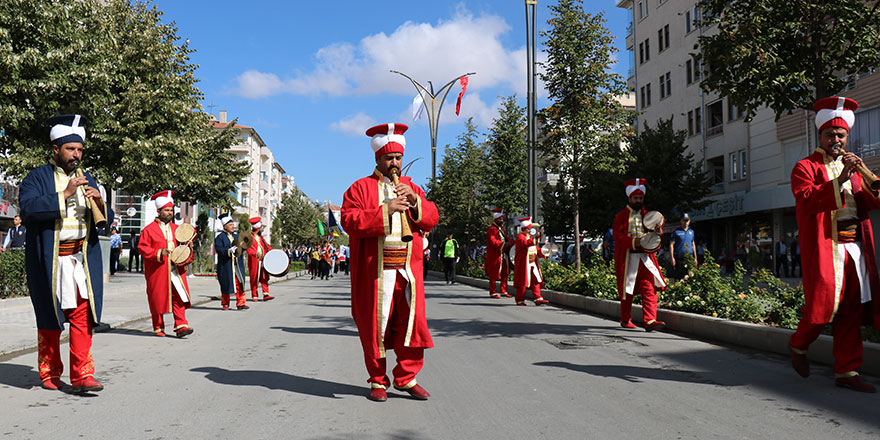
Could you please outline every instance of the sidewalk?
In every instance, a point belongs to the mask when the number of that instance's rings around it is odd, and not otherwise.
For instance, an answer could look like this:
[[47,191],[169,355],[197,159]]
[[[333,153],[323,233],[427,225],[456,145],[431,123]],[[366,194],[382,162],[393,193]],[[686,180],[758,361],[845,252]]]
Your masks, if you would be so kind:
[[[108,283],[104,283],[104,294],[101,326],[95,330],[99,332],[110,328],[118,327],[126,323],[150,317],[146,295],[146,281],[143,273],[116,272]],[[0,300],[0,356],[16,352],[35,348],[37,340],[36,323],[30,297],[8,299]],[[219,288],[216,277],[206,276],[192,276],[187,279],[193,305],[199,305],[210,301],[219,296]],[[300,276],[303,272],[295,272],[281,278],[271,277],[270,284]],[[251,295],[246,281],[245,286],[246,296]],[[62,341],[67,339],[67,330],[62,335]]]

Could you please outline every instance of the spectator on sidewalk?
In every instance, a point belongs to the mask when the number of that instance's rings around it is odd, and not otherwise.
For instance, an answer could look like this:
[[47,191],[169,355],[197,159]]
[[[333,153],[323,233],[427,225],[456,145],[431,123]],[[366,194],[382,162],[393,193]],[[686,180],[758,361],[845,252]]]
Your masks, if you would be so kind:
[[15,215],[13,218],[14,227],[9,229],[3,243],[2,247],[0,251],[4,251],[9,248],[23,248],[26,244],[26,227],[22,225],[22,220],[20,215]]
[[122,241],[116,226],[112,226],[110,232],[110,274],[114,275],[117,270],[118,266],[119,257],[121,252],[122,245]]
[[440,246],[445,278],[447,284],[455,284],[455,274],[456,276],[455,266],[460,258],[460,252],[459,245],[456,239],[453,238],[453,233],[450,232]]
[[673,277],[681,280],[687,272],[687,255],[693,257],[695,263],[697,259],[696,249],[694,239],[695,235],[694,230],[690,228],[690,218],[688,213],[683,213],[680,218],[680,227],[673,232],[669,247],[671,262],[674,268],[673,273]]
[[142,260],[140,254],[138,250],[139,240],[139,233],[135,232],[130,236],[129,241],[129,250],[128,271],[131,272],[132,270],[132,262],[134,262],[135,271],[140,272],[142,271]]
[[[787,252],[787,248],[784,237],[780,236],[779,240],[776,245],[776,273],[777,277],[786,277],[786,278],[790,276],[789,269],[788,257]],[[780,271],[780,266],[783,266],[784,271]]]
[[[791,274],[793,277],[795,276],[803,277],[803,272],[801,264],[800,249],[798,242],[798,237],[796,233],[794,239],[792,242],[789,251],[791,255],[792,260],[791,267]],[[797,268],[798,275],[796,275],[795,268]]]

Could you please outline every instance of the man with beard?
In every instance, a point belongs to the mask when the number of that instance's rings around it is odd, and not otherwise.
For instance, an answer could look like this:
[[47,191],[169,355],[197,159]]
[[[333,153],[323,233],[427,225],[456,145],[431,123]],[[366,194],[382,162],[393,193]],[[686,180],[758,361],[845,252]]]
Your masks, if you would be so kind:
[[[628,205],[614,218],[613,227],[615,247],[615,263],[618,291],[621,302],[621,327],[631,329],[637,326],[631,322],[631,311],[634,294],[641,294],[644,323],[646,331],[658,330],[665,326],[665,322],[657,320],[657,290],[665,290],[666,284],[659,267],[655,254],[647,252],[641,246],[640,239],[646,235],[642,221],[643,215],[647,213],[643,205],[646,188],[646,179],[636,178],[625,182],[625,191],[628,198]],[[662,234],[663,223],[656,225],[654,233]]]
[[819,136],[819,147],[810,155],[796,164],[791,175],[791,188],[795,198],[800,250],[803,255],[803,281],[805,300],[801,319],[789,343],[793,368],[803,377],[809,376],[810,371],[806,353],[811,343],[815,341],[829,322],[832,328],[835,385],[863,392],[876,392],[875,387],[861,378],[858,373],[863,357],[861,325],[868,324],[880,329],[880,302],[872,299],[879,286],[872,228],[867,211],[880,209],[880,200],[865,186],[865,180],[854,170],[863,165],[859,157],[843,149],[855,120],[856,101],[842,97],[827,97],[815,103],[815,122]]
[[[22,217],[27,228],[27,245],[25,249],[27,282],[36,317],[38,332],[38,362],[40,378],[45,389],[59,390],[64,386],[60,378],[63,371],[60,350],[60,337],[66,321],[70,323],[69,347],[71,384],[73,393],[95,392],[103,389],[103,385],[94,379],[94,363],[91,353],[93,326],[100,322],[103,296],[102,258],[96,226],[89,204],[94,204],[101,211],[108,213],[94,179],[88,172],[78,176],[76,172],[82,158],[85,139],[85,117],[73,114],[56,116],[49,120],[53,156],[49,164],[34,169],[24,178],[20,186],[19,202]],[[112,215],[108,215],[108,221],[112,222]]]
[[234,293],[236,297],[236,307],[240,310],[248,309],[243,288],[244,270],[243,252],[237,256],[235,254],[238,249],[234,244],[239,237],[235,230],[236,226],[230,214],[226,213],[217,218],[222,224],[223,230],[215,236],[214,246],[217,257],[217,274],[221,295],[221,305],[223,310],[228,310],[230,303],[230,295]]
[[[352,315],[357,326],[371,386],[368,398],[375,401],[387,401],[386,388],[392,384],[386,373],[386,350],[393,349],[397,358],[397,366],[392,370],[394,387],[419,400],[429,399],[430,394],[415,380],[424,363],[424,349],[433,347],[425,313],[425,300],[422,265],[423,233],[430,230],[437,224],[439,215],[436,206],[426,198],[424,192],[407,177],[403,177],[395,184],[392,169],[400,169],[405,147],[404,133],[408,127],[403,124],[388,123],[367,129],[375,156],[376,166],[372,174],[357,181],[345,192],[341,215],[342,226],[350,235],[351,287]],[[413,240],[403,241],[403,222],[409,222]]]
[[[514,243],[508,239],[504,229],[504,214],[502,208],[492,209],[493,223],[489,228],[487,233],[486,256],[484,268],[489,281],[489,294],[491,298],[510,297],[507,291],[507,282],[510,270],[504,254]],[[500,290],[501,294],[496,293],[496,281],[500,279]]]
[[269,275],[263,266],[263,258],[268,251],[272,250],[262,235],[262,228],[261,217],[253,217],[248,220],[252,227],[253,244],[247,249],[248,259],[248,268],[249,278],[252,296],[252,301],[259,301],[259,289],[263,292],[263,301],[268,301],[274,299],[274,296],[269,295]]
[[[163,314],[171,312],[174,318],[174,330],[177,337],[181,338],[194,332],[185,318],[185,310],[192,306],[186,277],[188,264],[192,261],[192,251],[187,261],[177,264],[171,261],[171,252],[177,245],[175,234],[178,226],[172,221],[174,216],[174,204],[172,190],[158,192],[151,197],[157,208],[158,217],[142,230],[137,251],[144,257],[144,269],[147,285],[147,296],[152,320],[154,335],[162,337],[166,336]],[[187,245],[192,249],[192,240]]]

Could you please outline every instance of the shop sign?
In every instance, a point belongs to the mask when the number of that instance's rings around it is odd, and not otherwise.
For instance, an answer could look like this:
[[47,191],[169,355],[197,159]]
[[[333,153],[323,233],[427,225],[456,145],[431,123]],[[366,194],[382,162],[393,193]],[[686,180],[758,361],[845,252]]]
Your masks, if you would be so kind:
[[744,196],[740,194],[713,201],[705,207],[701,209],[694,209],[691,215],[695,220],[704,220],[721,218],[744,214]]

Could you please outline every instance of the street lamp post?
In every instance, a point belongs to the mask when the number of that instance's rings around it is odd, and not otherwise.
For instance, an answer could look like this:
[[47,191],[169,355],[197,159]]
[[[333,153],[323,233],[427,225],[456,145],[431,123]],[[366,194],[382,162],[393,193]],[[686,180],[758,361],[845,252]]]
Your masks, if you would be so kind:
[[525,0],[527,48],[526,46],[527,66],[527,121],[528,125],[527,134],[528,168],[528,186],[527,190],[529,215],[533,217],[537,216],[537,206],[536,163],[537,159],[535,147],[537,134],[536,121],[536,47],[536,16],[537,0]]
[[412,78],[405,74],[395,70],[391,70],[392,73],[396,73],[410,80],[423,100],[423,104],[428,115],[431,141],[432,175],[431,181],[432,185],[436,182],[436,148],[437,130],[439,123],[440,112],[447,95],[456,81],[466,76],[475,75],[475,72],[466,73],[450,81],[446,84],[435,94],[432,83],[429,82],[430,91]]

